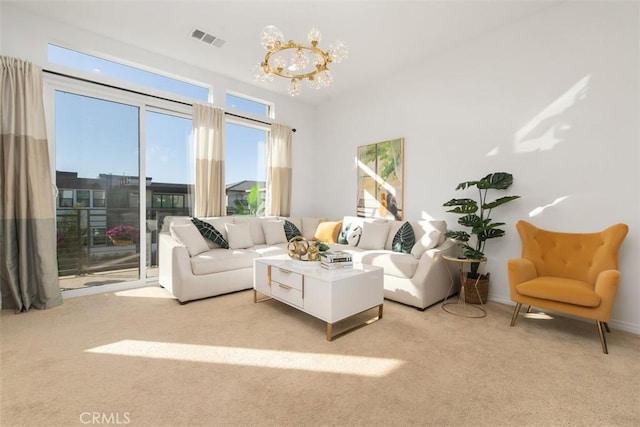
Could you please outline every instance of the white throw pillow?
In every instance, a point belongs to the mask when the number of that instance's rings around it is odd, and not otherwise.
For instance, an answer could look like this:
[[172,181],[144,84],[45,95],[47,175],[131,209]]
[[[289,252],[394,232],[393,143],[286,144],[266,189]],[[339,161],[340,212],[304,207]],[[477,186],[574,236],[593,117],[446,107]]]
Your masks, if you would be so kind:
[[358,244],[358,247],[364,249],[372,249],[380,250],[384,248],[388,233],[389,225],[386,221],[384,222],[363,222],[362,235]]
[[[260,245],[265,244],[265,238],[263,230],[262,223],[265,222],[265,219],[261,217],[241,217],[237,216],[233,218],[233,223],[236,224],[248,223],[252,239],[253,245]],[[272,219],[275,220],[275,218]]]
[[301,220],[302,228],[299,228],[305,239],[309,240],[313,240],[316,230],[322,218],[316,217],[302,217]]
[[197,228],[193,223],[183,224],[178,224],[172,223],[170,226],[170,232],[174,239],[175,239],[186,247],[191,257],[195,256],[210,249],[205,238],[201,234]]
[[268,245],[273,245],[283,243],[287,243],[286,235],[284,229],[284,221],[269,221],[267,222],[263,222],[262,226],[267,246]]
[[254,246],[251,235],[249,223],[233,224],[226,223],[225,225],[227,233],[229,246],[230,249],[241,249],[248,248]]
[[347,243],[350,246],[357,246],[360,240],[362,234],[362,230],[361,226],[360,226],[353,224],[352,225],[348,232],[346,237]]
[[419,221],[419,226],[426,232],[416,242],[410,253],[415,257],[419,259],[425,251],[436,247],[443,243],[446,238],[443,231],[439,229],[443,227],[439,224],[437,229],[430,221]]

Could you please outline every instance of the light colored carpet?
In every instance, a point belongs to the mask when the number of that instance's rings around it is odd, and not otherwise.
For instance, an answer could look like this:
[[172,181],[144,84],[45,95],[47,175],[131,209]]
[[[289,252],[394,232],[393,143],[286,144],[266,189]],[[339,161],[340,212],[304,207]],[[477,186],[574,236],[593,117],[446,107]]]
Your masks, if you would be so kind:
[[447,314],[437,305],[423,312],[386,300],[383,319],[330,342],[325,340],[324,323],[274,300],[254,305],[252,290],[180,305],[159,287],[67,299],[61,307],[17,315],[4,309],[1,316],[1,426],[69,426],[80,425],[181,426],[616,426],[640,426],[640,336],[614,330],[607,335],[610,355],[602,354],[595,324],[565,318],[521,317],[514,328],[509,327],[512,307],[490,302],[486,319],[464,319]]

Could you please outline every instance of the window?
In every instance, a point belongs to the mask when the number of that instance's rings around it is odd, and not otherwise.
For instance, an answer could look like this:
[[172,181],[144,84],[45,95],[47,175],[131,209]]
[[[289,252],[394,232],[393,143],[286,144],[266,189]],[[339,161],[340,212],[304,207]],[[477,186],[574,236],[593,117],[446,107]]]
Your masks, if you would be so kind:
[[227,93],[226,98],[226,107],[259,116],[269,118],[273,118],[273,111],[272,104],[264,101],[261,101],[238,95]]
[[[155,208],[170,209],[174,208],[181,209],[186,207],[185,200],[185,195],[159,194],[154,194],[152,198],[152,207]],[[187,191],[187,187],[185,184],[184,188],[185,192]]]
[[73,207],[73,190],[60,190],[59,193],[59,197],[58,195],[59,202],[58,206],[61,207]]
[[78,206],[85,207],[89,207],[90,205],[90,191],[88,190],[77,190],[76,193],[76,203]]
[[227,215],[264,215],[266,192],[265,194],[266,180],[265,142],[267,135],[267,129],[253,127],[233,122],[227,122],[225,130],[226,141],[225,148],[225,173],[227,209]]
[[[268,128],[256,125],[253,120],[227,120],[225,131],[225,140],[226,202],[228,215],[264,215],[266,195],[266,174],[265,145]],[[226,106],[250,115],[271,118],[273,114],[272,104],[267,102],[236,94],[226,93]]]
[[106,233],[106,229],[102,227],[94,227],[93,229],[92,227],[91,240],[91,245],[96,246],[102,245],[106,245],[107,244]]
[[105,191],[95,190],[93,192],[93,207],[106,207],[105,198]]
[[70,67],[94,74],[122,80],[127,82],[145,86],[186,97],[207,102],[209,97],[209,88],[172,78],[138,68],[129,66],[55,45],[48,44],[48,61],[52,63]]

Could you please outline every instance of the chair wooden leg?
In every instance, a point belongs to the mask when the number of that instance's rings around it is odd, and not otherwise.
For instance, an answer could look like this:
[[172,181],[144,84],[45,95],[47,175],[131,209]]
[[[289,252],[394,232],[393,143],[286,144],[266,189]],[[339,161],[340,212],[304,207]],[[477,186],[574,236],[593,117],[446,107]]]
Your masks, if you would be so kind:
[[522,304],[521,303],[517,303],[513,314],[510,326],[514,326],[516,322],[519,312],[520,309]]
[[611,331],[609,327],[607,322],[603,322],[606,332],[610,333]]
[[526,313],[531,313],[532,311],[532,307],[530,304],[527,309]]
[[608,351],[606,342],[606,338],[604,333],[604,329],[606,324],[606,322],[604,322],[596,321],[597,326],[603,351],[606,354],[608,354]]

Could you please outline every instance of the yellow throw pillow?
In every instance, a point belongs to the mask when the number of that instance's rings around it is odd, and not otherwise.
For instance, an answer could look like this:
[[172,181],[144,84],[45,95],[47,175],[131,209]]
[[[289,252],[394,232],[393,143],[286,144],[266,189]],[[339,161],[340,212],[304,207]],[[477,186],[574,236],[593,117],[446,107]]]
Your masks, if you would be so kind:
[[342,226],[342,221],[327,221],[323,222],[320,222],[315,232],[314,239],[320,241],[327,243],[336,243],[340,231]]

